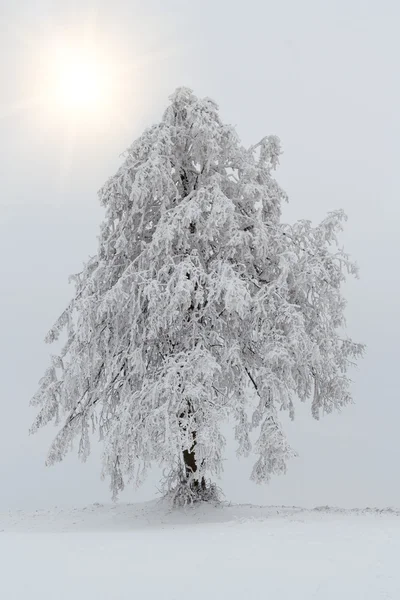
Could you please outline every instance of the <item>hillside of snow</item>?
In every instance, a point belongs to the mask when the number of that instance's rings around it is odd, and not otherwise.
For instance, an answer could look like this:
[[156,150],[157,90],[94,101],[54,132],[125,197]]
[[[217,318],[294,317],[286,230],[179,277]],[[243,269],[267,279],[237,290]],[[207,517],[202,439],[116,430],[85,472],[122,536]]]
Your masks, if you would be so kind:
[[345,510],[322,508],[311,510],[292,508],[222,505],[218,507],[202,505],[173,512],[163,503],[153,502],[139,505],[94,505],[83,509],[0,513],[0,598],[7,600],[186,600],[223,600],[250,600],[254,599],[283,600],[372,600],[400,598],[400,576],[398,570],[400,551],[400,512],[395,510]]

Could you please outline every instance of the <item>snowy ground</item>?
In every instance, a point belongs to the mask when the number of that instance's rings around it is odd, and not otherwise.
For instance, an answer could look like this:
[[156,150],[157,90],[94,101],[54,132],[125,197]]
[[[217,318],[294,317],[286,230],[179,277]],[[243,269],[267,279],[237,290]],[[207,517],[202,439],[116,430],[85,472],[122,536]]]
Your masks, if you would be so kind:
[[0,598],[6,600],[201,600],[293,600],[372,600],[400,598],[400,515],[398,511],[343,511],[332,509],[303,510],[294,508],[267,508],[247,506],[201,506],[174,513],[156,502],[141,505],[93,506],[80,510],[0,514]]

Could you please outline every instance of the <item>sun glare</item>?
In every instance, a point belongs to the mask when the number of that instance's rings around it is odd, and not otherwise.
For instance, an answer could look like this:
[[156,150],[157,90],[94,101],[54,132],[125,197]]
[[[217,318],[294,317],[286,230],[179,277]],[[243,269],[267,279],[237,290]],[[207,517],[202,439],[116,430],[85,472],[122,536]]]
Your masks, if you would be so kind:
[[60,70],[59,79],[57,87],[60,102],[68,108],[78,109],[81,108],[93,108],[102,98],[104,92],[102,80],[95,65],[84,62],[83,64],[75,63],[64,65]]
[[96,54],[78,50],[72,51],[67,48],[57,52],[55,57],[51,84],[53,101],[59,108],[70,113],[75,117],[97,114],[105,108],[110,99],[111,91],[111,71]]

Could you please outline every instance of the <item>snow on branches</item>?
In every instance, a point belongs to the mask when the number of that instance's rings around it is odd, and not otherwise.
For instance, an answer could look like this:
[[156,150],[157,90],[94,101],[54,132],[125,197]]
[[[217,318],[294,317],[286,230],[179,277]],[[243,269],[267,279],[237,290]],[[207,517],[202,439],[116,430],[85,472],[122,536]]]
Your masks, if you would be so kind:
[[54,357],[32,402],[41,408],[31,430],[64,419],[47,459],[50,464],[62,459],[76,436],[79,440],[79,452],[84,460],[90,451],[90,430],[97,431],[104,444],[104,475],[109,476],[114,497],[131,479],[140,484],[153,460],[171,469],[173,478],[206,498],[206,477],[221,472],[224,441],[220,425],[228,416],[236,420],[235,433],[240,453],[249,454],[255,436],[254,452],[258,457],[251,476],[257,481],[269,480],[271,474],[283,472],[292,453],[279,420],[280,409],[294,415],[296,399],[310,402],[313,417],[342,407],[350,401],[348,367],[363,351],[363,347],[342,336],[345,303],[340,290],[346,274],[356,274],[356,267],[336,244],[345,216],[340,210],[331,214],[316,228],[307,220],[290,225],[281,222],[281,205],[287,198],[272,175],[279,162],[280,142],[272,135],[249,149],[243,149],[233,128],[221,122],[216,104],[208,98],[200,100],[184,87],[175,92],[161,122],[149,129],[127,151],[123,165],[98,193],[106,212],[100,233],[98,252],[75,278],[75,296],[46,338],[52,343],[65,328],[68,337],[60,356]]

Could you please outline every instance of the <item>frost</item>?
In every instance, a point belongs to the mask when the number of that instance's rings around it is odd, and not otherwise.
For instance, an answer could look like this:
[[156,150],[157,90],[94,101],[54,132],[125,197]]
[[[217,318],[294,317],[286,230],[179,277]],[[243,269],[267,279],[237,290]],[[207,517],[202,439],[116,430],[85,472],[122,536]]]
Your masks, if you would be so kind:
[[215,498],[216,487],[207,483],[210,476],[221,473],[224,439],[219,429],[227,417],[234,419],[239,454],[248,455],[253,449],[257,456],[252,476],[258,483],[285,471],[288,459],[293,456],[278,416],[283,409],[293,418],[296,401],[309,401],[313,417],[339,409],[351,401],[347,372],[354,359],[361,355],[364,347],[342,337],[345,304],[340,290],[347,273],[357,275],[356,267],[336,242],[345,217],[342,211],[333,212],[316,228],[308,220],[289,225],[281,222],[281,206],[287,197],[272,175],[279,163],[280,141],[272,135],[249,149],[241,147],[235,131],[221,122],[216,104],[209,99],[199,100],[185,87],[174,93],[161,123],[147,130],[126,152],[124,163],[98,194],[106,212],[100,231],[98,252],[73,279],[76,295],[48,334],[47,342],[54,342],[65,328],[68,337],[60,356],[53,356],[32,403],[41,407],[32,430],[63,417],[63,424],[51,448],[48,460],[50,464],[62,459],[77,436],[80,456],[85,460],[90,450],[89,431],[96,430],[103,444],[103,474],[109,477],[114,498],[129,480],[140,483],[154,460],[171,471],[165,479],[165,490],[181,499]]

